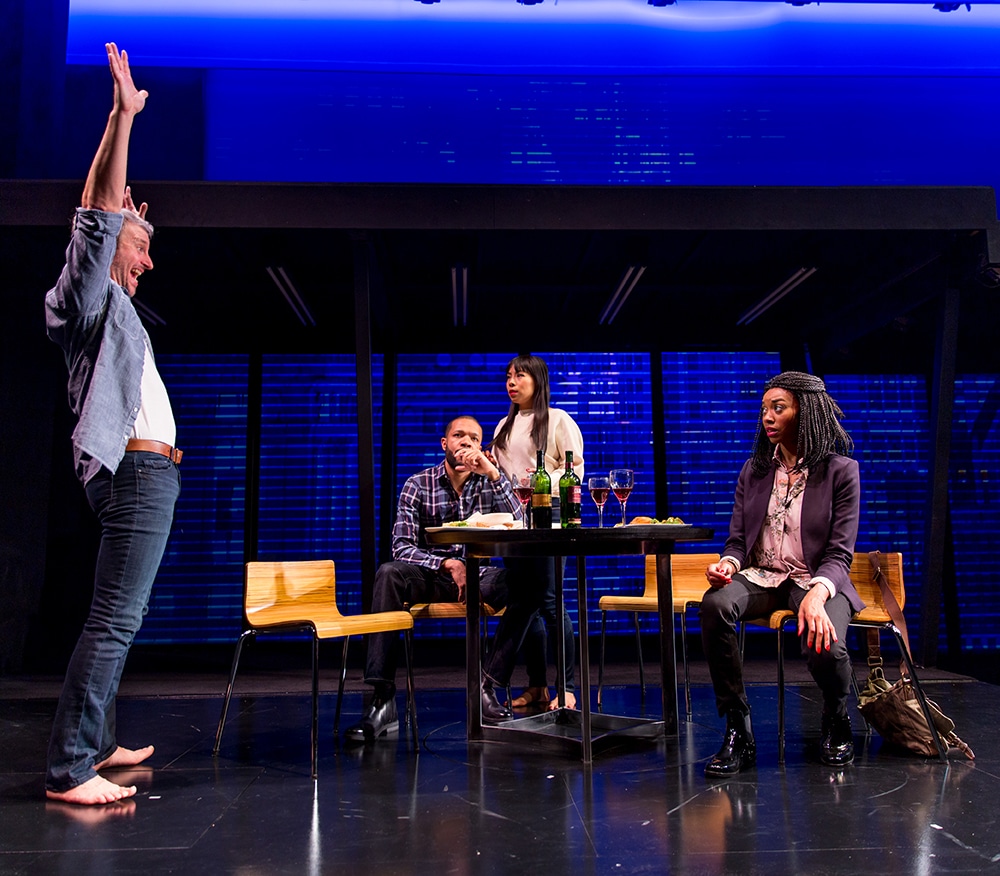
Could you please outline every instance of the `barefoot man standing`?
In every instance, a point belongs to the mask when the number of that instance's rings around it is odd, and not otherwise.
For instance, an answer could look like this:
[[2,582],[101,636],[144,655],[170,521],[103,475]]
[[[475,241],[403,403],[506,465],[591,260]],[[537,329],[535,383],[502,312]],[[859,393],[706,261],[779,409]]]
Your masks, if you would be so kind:
[[155,366],[149,340],[131,301],[142,273],[154,267],[148,252],[153,228],[145,219],[146,203],[136,209],[126,182],[128,148],[132,124],[149,95],[134,86],[127,56],[112,43],[105,47],[114,84],[114,103],[105,132],[89,172],[75,218],[65,268],[45,300],[47,335],[63,349],[69,373],[68,398],[77,421],[72,438],[75,469],[102,527],[91,609],[68,666],[49,745],[45,794],[51,799],[86,805],[111,803],[135,795],[136,786],[121,786],[99,775],[100,770],[139,764],[153,753],[152,745],[133,750],[117,745],[115,700],[127,653],[145,614],[152,584],[165,548],[180,487],[180,451],[175,448],[175,424],[167,392]]

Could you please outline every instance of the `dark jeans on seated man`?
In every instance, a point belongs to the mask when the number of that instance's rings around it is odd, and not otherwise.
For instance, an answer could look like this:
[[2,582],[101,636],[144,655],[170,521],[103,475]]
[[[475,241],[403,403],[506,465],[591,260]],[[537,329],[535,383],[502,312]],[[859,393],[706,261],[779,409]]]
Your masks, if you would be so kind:
[[[381,565],[376,573],[372,606],[372,612],[403,610],[407,606],[420,603],[458,601],[458,589],[448,572],[433,570],[407,563],[393,561]],[[375,688],[376,693],[394,691],[398,658],[399,632],[370,634],[368,644],[365,682]],[[480,588],[482,601],[496,611],[507,605],[506,568],[483,566],[480,572]]]
[[[507,608],[498,626],[485,670],[485,686],[495,708],[484,708],[484,717],[497,719],[511,716],[508,709],[496,705],[493,684],[506,688],[514,668],[517,653],[529,625],[538,612],[544,597],[544,582],[539,559],[508,559],[504,568],[483,565],[480,569],[480,590],[482,601],[495,609]],[[369,635],[365,682],[374,688],[373,698],[360,723],[346,731],[347,739],[354,741],[367,741],[398,731],[398,716],[395,701],[395,679],[398,662],[399,633],[394,632]],[[409,605],[426,602],[453,602],[458,600],[457,586],[447,573],[396,561],[379,566],[374,585],[372,611],[400,610]]]

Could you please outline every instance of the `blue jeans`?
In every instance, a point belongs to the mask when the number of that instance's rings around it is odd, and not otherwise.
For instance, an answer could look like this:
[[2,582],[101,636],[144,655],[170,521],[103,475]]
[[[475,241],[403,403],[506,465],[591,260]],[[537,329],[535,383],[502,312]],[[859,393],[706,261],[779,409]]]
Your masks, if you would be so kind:
[[84,487],[90,504],[98,516],[102,532],[95,573],[94,591],[90,612],[70,660],[56,712],[48,754],[47,789],[62,793],[95,777],[94,766],[116,751],[115,700],[127,653],[146,612],[151,588],[164,551],[180,489],[180,470],[172,461],[155,453],[136,451],[126,453],[114,474],[103,468]]

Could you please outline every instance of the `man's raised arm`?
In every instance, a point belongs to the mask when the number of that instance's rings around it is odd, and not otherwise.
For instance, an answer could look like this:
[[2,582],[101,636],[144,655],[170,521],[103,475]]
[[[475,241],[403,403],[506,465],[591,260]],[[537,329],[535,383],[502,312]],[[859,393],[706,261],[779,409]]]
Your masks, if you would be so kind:
[[105,132],[88,174],[81,201],[81,207],[98,209],[108,212],[118,212],[122,209],[125,192],[129,139],[134,118],[144,107],[148,92],[136,88],[133,82],[126,52],[119,52],[115,43],[107,43],[106,47],[110,69],[114,82],[114,103]]

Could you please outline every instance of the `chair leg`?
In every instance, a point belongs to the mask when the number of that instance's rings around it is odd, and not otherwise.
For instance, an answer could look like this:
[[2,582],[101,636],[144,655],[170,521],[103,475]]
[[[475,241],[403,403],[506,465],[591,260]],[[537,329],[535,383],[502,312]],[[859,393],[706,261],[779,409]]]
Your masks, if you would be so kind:
[[602,611],[601,616],[601,631],[600,650],[599,671],[598,678],[597,701],[598,708],[600,711],[602,704],[603,672],[604,672],[605,652],[606,616],[606,611]]
[[948,764],[947,747],[941,738],[929,707],[923,690],[917,677],[914,665],[901,633],[893,623],[891,628],[896,638],[897,644],[906,666],[911,681],[923,714],[935,743],[938,753],[939,760]]
[[645,698],[644,667],[639,622],[639,612],[633,612],[634,627],[636,639],[640,686],[640,702],[644,704]]
[[407,666],[407,716],[411,729],[412,739],[415,751],[419,752],[417,717],[415,698],[415,689],[413,671],[412,646],[412,630],[406,630],[404,636],[404,647]]
[[342,655],[337,697],[335,709],[334,728],[333,735],[335,742],[339,739],[339,722],[341,711],[343,693],[346,679],[349,636],[345,636],[342,649]]
[[256,632],[252,629],[247,629],[239,637],[236,646],[228,682],[225,693],[213,750],[213,756],[218,756],[232,694],[242,649],[244,644],[248,638],[255,638]]
[[[851,682],[853,691],[859,706],[861,701],[861,690],[854,670],[853,661],[851,667]],[[863,713],[861,713],[862,719],[865,725],[865,732],[866,736],[870,736],[873,729],[865,717]]]
[[684,674],[684,687],[685,699],[686,719],[690,722],[692,718],[692,710],[689,671],[687,649],[687,640],[686,615],[687,607],[685,606],[680,615],[681,635],[681,652]]
[[778,743],[778,765],[785,765],[785,716],[784,653],[784,628],[783,624],[778,627]]
[[318,676],[319,654],[319,640],[314,632],[312,643],[312,707],[311,730],[311,775],[314,780],[318,778],[318,715],[319,687]]

